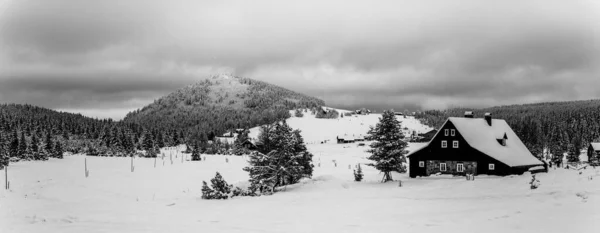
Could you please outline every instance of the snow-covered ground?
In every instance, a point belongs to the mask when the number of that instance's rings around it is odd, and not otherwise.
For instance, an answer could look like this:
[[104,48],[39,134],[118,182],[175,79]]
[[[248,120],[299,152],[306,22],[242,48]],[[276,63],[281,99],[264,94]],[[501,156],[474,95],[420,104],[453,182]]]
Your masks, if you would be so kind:
[[[370,126],[374,126],[379,120],[382,114],[357,115],[335,119],[319,119],[309,112],[304,113],[304,117],[295,117],[292,110],[292,117],[286,121],[291,128],[300,129],[305,142],[308,144],[319,143],[328,140],[327,143],[336,143],[336,137],[344,135],[366,135]],[[410,116],[406,118],[402,116],[397,116],[397,120],[401,121],[402,128],[409,128],[403,133],[408,137],[410,132],[425,133],[431,130],[431,128],[422,124],[416,119]],[[256,138],[260,132],[259,127],[250,129],[249,137]],[[339,112],[346,112],[348,111],[338,109]]]
[[[393,173],[394,179],[403,181],[400,188],[398,182],[378,183],[383,176],[371,167],[362,165],[366,179],[359,183],[353,181],[352,168],[359,163],[366,163],[366,148],[356,144],[313,143],[306,145],[314,155],[314,177],[271,196],[235,198],[231,200],[200,200],[202,180],[209,181],[218,170],[229,183],[245,187],[248,174],[240,169],[246,165],[246,156],[205,156],[207,161],[195,162],[187,161],[188,155],[182,162],[180,153],[170,161],[168,150],[166,159],[150,159],[138,158],[134,159],[135,171],[131,172],[131,158],[89,157],[78,155],[42,162],[18,162],[9,167],[10,192],[0,188],[0,233],[23,232],[266,232],[486,232],[597,232],[600,227],[600,168],[579,171],[560,169],[537,175],[542,185],[533,191],[529,187],[530,175],[504,177],[478,176],[475,181],[443,176],[411,179],[405,174]],[[343,121],[305,118],[311,124],[294,117],[288,121],[292,127],[301,129],[307,142],[317,142],[340,133],[361,132],[369,127],[357,122],[376,122],[375,114],[349,124]],[[91,175],[86,179],[84,171],[85,158]],[[410,150],[422,145],[410,144]],[[4,170],[0,180],[4,184]]]

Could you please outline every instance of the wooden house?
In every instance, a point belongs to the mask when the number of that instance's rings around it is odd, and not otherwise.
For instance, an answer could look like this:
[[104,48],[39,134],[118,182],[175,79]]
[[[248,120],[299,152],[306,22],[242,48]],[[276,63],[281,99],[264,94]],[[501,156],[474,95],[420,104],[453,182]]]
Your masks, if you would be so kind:
[[506,122],[500,119],[492,119],[491,114],[486,114],[484,118],[473,118],[472,112],[466,112],[464,118],[456,117],[449,117],[432,139],[423,147],[408,153],[409,163],[409,177],[426,176],[439,173],[444,174],[462,175],[471,174],[476,175],[480,174],[499,175],[522,174],[530,168],[543,165],[541,161],[534,157]]

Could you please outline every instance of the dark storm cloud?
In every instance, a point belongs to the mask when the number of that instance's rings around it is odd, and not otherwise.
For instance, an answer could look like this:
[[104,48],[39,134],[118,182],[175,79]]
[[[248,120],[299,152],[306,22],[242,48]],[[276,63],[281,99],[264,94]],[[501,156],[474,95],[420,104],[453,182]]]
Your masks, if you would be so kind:
[[483,106],[540,101],[600,98],[600,90],[593,87],[599,77],[599,44],[600,12],[596,1],[488,1],[472,0],[450,1],[319,1],[313,0],[289,2],[264,0],[250,1],[91,1],[69,0],[29,1],[5,0],[0,9],[0,102],[26,102],[43,106],[106,116],[121,118],[126,111],[143,106],[159,96],[215,73],[227,72],[267,81],[325,99],[329,105],[351,108],[365,106],[376,108],[443,108],[453,106]]

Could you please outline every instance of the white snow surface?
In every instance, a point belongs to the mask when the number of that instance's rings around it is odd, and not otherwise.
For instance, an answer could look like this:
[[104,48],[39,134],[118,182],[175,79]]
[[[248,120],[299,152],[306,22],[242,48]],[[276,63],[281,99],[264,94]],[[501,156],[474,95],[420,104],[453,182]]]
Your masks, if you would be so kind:
[[[229,183],[243,187],[247,185],[248,174],[241,169],[247,164],[247,156],[203,156],[207,160],[198,162],[188,161],[190,155],[174,154],[173,162],[169,159],[170,149],[164,161],[160,157],[156,160],[141,158],[134,158],[135,171],[131,172],[131,158],[92,157],[80,155],[67,156],[61,160],[18,162],[9,166],[8,177],[11,184],[10,190],[0,189],[0,233],[57,232],[63,233],[126,232],[289,232],[433,232],[597,232],[600,226],[600,169],[587,168],[579,171],[562,169],[536,174],[541,186],[534,190],[529,188],[530,175],[501,177],[491,176],[477,176],[475,181],[468,181],[463,177],[439,176],[411,179],[405,174],[393,173],[393,178],[402,181],[402,188],[397,182],[379,183],[383,175],[368,165],[366,148],[356,144],[308,143],[307,147],[314,155],[315,172],[312,179],[307,179],[271,196],[253,197],[239,197],[229,200],[201,200],[201,182],[210,180],[218,170]],[[301,129],[308,142],[317,142],[345,132],[362,132],[361,117],[352,119],[353,124],[307,118],[313,125],[294,118],[289,120],[291,126]],[[354,182],[352,173],[355,166],[360,163],[366,176],[363,182]],[[84,160],[87,160],[90,176],[85,178]],[[412,150],[424,145],[411,143],[408,149]],[[0,172],[0,183],[4,184],[4,171]],[[314,128],[323,128],[322,135]],[[362,119],[363,123],[375,114]]]
[[[328,140],[327,143],[336,143],[336,137],[343,135],[353,136],[366,135],[370,126],[374,126],[379,122],[380,114],[346,116],[336,119],[322,119],[316,118],[310,111],[304,112],[304,117],[295,117],[292,110],[292,117],[286,120],[289,126],[295,129],[299,129],[306,143],[319,143]],[[411,116],[405,118],[402,116],[396,116],[403,128],[408,128],[408,130],[403,130],[406,137],[410,136],[411,132],[415,131],[418,133],[425,133],[431,130],[432,128],[422,124],[418,120]],[[260,132],[259,127],[250,129],[249,137],[256,139]],[[346,110],[336,109],[339,113],[350,112]]]

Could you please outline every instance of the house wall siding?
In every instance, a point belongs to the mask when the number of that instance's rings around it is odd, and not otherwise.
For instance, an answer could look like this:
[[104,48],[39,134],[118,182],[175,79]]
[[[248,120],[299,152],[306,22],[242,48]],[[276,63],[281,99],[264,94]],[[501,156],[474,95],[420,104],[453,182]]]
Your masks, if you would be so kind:
[[[460,133],[449,120],[442,127],[437,135],[432,139],[427,147],[411,155],[409,159],[409,173],[410,177],[422,176],[426,176],[437,173],[434,168],[429,168],[429,164],[441,161],[446,161],[448,168],[456,169],[456,162],[462,162],[465,166],[465,171],[467,168],[466,164],[474,165],[474,174],[502,175],[517,174],[526,171],[526,168],[513,168],[471,147]],[[464,175],[467,173],[447,172],[442,174]],[[453,141],[459,141],[459,148],[452,148]],[[424,161],[426,166],[422,168],[418,166],[419,161]],[[442,148],[442,141],[447,140],[447,148]],[[494,164],[494,170],[489,170],[489,164]],[[455,129],[455,136],[451,136],[451,129]],[[448,136],[445,135],[445,129],[449,130]]]

